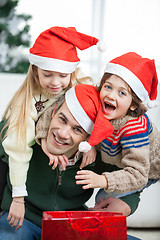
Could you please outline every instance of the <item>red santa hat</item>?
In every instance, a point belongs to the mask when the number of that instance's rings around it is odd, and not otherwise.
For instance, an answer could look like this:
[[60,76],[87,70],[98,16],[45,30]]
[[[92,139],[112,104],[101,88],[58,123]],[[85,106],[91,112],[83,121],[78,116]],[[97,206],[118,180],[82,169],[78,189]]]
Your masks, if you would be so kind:
[[104,72],[114,74],[120,77],[129,85],[136,95],[140,98],[142,102],[146,104],[149,109],[158,105],[158,102],[156,101],[157,95],[157,89],[158,81],[156,69],[155,65],[155,61],[147,58],[144,58],[134,52],[129,52],[114,59],[110,61],[107,65]]
[[35,65],[42,69],[50,71],[54,71],[66,73],[70,73],[74,72],[76,68],[80,61],[77,55],[77,51],[76,47],[82,50],[86,49],[94,45],[97,45],[99,50],[103,51],[105,47],[103,45],[98,39],[88,35],[79,32],[73,27],[67,27],[69,28],[55,26],[41,33],[30,50],[29,59],[30,63]]
[[74,117],[81,126],[90,136],[88,142],[84,141],[79,144],[79,151],[82,152],[87,152],[92,148],[90,147],[96,145],[106,138],[111,135],[114,129],[113,127],[107,118],[105,118],[103,113],[98,91],[96,87],[90,85],[82,84],[78,84],[67,91],[65,97],[66,103],[70,111]]

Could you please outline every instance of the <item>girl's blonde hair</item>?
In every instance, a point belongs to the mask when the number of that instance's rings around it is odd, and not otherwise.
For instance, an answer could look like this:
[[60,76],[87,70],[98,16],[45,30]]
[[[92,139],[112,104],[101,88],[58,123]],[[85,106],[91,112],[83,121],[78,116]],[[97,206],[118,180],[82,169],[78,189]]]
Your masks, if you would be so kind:
[[[34,65],[30,64],[27,75],[25,80],[21,86],[14,95],[10,101],[4,113],[3,118],[2,120],[6,121],[5,125],[2,130],[1,133],[5,130],[7,129],[7,130],[3,138],[5,138],[6,137],[8,132],[11,131],[16,131],[17,135],[17,140],[20,146],[21,144],[19,143],[26,143],[26,132],[28,121],[32,108],[32,99],[35,93],[36,94],[41,94],[42,92],[42,88],[40,85],[37,73],[37,67]],[[80,83],[93,84],[92,79],[89,77],[84,76],[81,72],[79,68],[78,68],[71,74],[71,78],[70,83],[66,90],[75,85]]]
[[[147,109],[142,102],[130,87],[129,88],[131,92],[132,97],[132,101],[131,106],[137,107],[134,109],[136,110],[131,110],[129,107],[127,114],[128,115],[135,117],[138,117],[142,115],[146,112],[147,112]],[[101,89],[107,79],[111,77],[112,74],[108,73],[104,73],[100,82],[100,84],[98,88],[99,92],[100,92]]]

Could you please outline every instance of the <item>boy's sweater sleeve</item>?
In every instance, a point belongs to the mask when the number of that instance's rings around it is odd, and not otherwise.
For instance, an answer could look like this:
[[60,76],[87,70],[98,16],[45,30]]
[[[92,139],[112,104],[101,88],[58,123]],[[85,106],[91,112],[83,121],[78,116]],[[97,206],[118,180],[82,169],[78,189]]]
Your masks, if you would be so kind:
[[111,172],[111,173],[106,172],[102,173],[106,176],[108,183],[108,188],[104,190],[108,192],[114,192],[112,191],[119,193],[128,192],[141,189],[147,184],[150,165],[149,144],[146,145],[142,145],[144,146],[137,148],[132,146],[131,148],[125,149],[122,150],[121,168],[123,168],[120,170]]
[[[109,149],[108,159],[110,159],[110,163],[118,166],[121,170],[115,172],[109,173],[105,171],[103,174],[105,175],[108,181],[108,186],[105,190],[108,192],[113,192],[120,193],[129,192],[133,191],[140,190],[147,184],[149,176],[150,166],[150,140],[149,138],[150,134],[153,130],[152,125],[146,115],[142,115],[141,117],[135,118],[128,120],[124,118],[124,121],[121,120],[121,123],[117,121],[120,127],[116,127],[117,130],[113,136],[112,144],[110,145],[108,144],[106,148],[103,147],[103,152]],[[103,160],[107,159],[107,153],[105,158],[105,155]]]
[[2,144],[6,153],[8,154],[9,158],[9,171],[10,179],[12,186],[12,197],[28,196],[27,195],[26,186],[25,186],[29,164],[30,158],[31,160],[33,150],[31,146],[34,144],[35,140],[35,122],[37,119],[37,114],[36,109],[33,109],[30,116],[28,120],[27,135],[27,141],[26,146],[22,144],[20,147],[17,143],[17,136],[15,131],[10,131],[4,140]]

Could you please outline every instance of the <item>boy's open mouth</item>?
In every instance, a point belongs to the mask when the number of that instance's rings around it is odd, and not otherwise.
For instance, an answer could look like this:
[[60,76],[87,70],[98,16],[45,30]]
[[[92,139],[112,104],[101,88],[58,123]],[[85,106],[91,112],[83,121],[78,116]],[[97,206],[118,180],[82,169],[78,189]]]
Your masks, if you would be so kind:
[[109,111],[113,111],[117,108],[115,106],[110,103],[106,102],[104,102],[104,104],[105,110],[111,112]]

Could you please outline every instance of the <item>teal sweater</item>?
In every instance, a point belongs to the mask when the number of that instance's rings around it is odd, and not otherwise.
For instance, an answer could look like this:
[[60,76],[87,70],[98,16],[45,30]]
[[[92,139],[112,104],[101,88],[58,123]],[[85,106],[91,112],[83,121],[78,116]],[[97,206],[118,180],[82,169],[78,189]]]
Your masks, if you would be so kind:
[[[27,184],[28,197],[25,197],[25,218],[32,222],[41,227],[42,223],[42,215],[43,211],[74,210],[86,210],[85,202],[89,200],[93,193],[93,189],[83,190],[81,185],[77,185],[75,181],[75,177],[76,173],[79,169],[81,159],[73,166],[68,167],[61,175],[61,184],[59,184],[59,177],[60,179],[59,169],[52,170],[50,166],[48,165],[49,159],[44,153],[39,145],[35,144],[33,147],[33,155],[30,164],[28,172],[27,181],[26,186]],[[11,193],[11,186],[8,175],[7,184],[4,193],[1,206],[2,209],[8,211],[12,200]],[[128,196],[122,199],[131,207],[133,213],[137,207],[139,202],[139,192]],[[104,164],[101,165],[100,155],[98,153],[97,157],[96,162],[86,167],[85,169],[92,170],[98,173],[100,173],[104,171]],[[5,153],[0,142],[0,157],[6,162],[8,161],[8,157]],[[105,166],[109,171],[109,165],[105,165]]]

